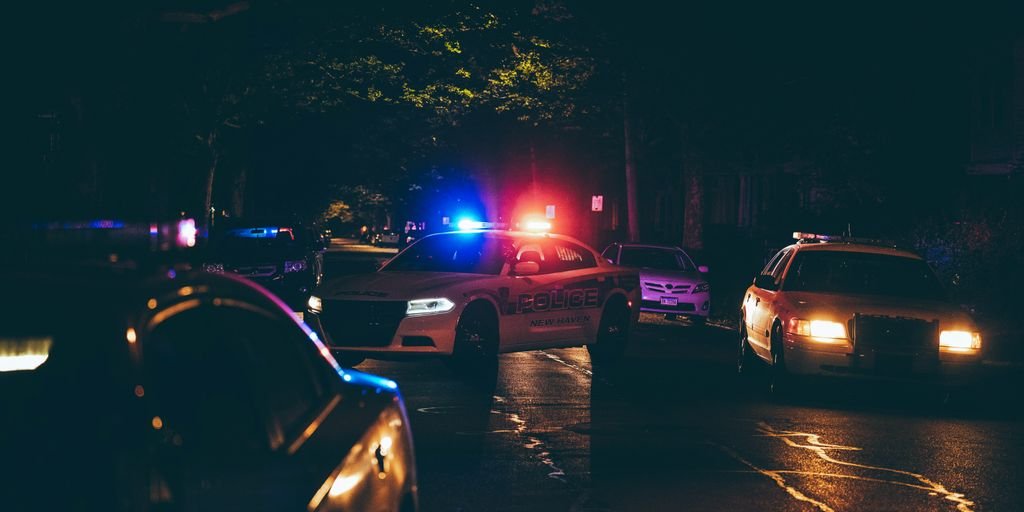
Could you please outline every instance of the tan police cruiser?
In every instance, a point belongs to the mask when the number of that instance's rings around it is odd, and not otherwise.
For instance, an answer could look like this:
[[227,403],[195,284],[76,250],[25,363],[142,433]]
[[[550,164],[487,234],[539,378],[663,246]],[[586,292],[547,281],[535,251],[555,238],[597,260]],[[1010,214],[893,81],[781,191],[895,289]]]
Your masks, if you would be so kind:
[[321,333],[328,346],[352,365],[367,357],[386,358],[398,356],[447,356],[462,369],[487,372],[496,368],[497,353],[586,345],[595,360],[616,358],[623,352],[629,333],[639,314],[639,286],[637,272],[614,266],[580,241],[564,236],[541,233],[479,229],[448,232],[423,237],[373,273],[327,282],[310,301],[306,321]]
[[772,389],[777,390],[790,382],[789,375],[833,375],[884,378],[934,378],[948,383],[969,375],[981,360],[981,333],[968,315],[948,300],[940,282],[924,260],[913,253],[870,241],[794,232],[798,242],[783,249],[771,259],[744,294],[741,306],[740,336],[737,363],[741,374],[759,359],[770,364]]

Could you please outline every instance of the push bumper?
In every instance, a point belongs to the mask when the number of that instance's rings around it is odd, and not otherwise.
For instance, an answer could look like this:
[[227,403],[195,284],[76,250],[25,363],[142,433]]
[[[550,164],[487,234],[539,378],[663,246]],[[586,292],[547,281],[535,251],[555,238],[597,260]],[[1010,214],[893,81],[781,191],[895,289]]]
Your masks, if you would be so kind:
[[452,312],[439,315],[416,316],[403,318],[388,343],[377,346],[364,345],[358,340],[341,341],[342,336],[333,337],[324,327],[318,314],[307,311],[304,316],[305,322],[318,333],[325,344],[330,350],[342,353],[357,354],[376,359],[399,359],[438,356],[451,356],[454,346],[455,328],[459,316]]
[[832,344],[820,343],[788,335],[786,341],[785,364],[789,373],[802,375],[840,376],[884,380],[901,379],[914,380],[931,380],[947,382],[959,382],[972,380],[980,368],[980,354],[959,354],[940,352],[928,354],[891,353],[877,350],[866,353],[855,353],[848,342]]

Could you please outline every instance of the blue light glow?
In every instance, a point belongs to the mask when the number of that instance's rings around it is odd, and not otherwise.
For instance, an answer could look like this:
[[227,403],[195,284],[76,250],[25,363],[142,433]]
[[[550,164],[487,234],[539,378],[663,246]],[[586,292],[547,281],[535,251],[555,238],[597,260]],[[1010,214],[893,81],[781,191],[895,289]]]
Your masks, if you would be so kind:
[[484,229],[487,223],[467,218],[465,218],[458,221],[457,226],[459,230],[473,230]]
[[225,232],[226,236],[238,238],[276,238],[278,231],[278,227],[250,227],[248,228],[241,228],[228,230]]
[[396,382],[390,379],[350,369],[338,373],[343,373],[342,378],[347,382],[357,385],[373,388],[382,388],[395,391],[398,387]]

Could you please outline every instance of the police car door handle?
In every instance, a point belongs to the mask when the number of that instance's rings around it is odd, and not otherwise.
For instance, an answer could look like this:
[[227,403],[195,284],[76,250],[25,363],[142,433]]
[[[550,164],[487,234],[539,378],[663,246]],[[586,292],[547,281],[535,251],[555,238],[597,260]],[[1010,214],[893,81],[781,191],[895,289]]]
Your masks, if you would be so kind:
[[761,301],[760,297],[755,297],[755,306],[759,305],[760,301]]

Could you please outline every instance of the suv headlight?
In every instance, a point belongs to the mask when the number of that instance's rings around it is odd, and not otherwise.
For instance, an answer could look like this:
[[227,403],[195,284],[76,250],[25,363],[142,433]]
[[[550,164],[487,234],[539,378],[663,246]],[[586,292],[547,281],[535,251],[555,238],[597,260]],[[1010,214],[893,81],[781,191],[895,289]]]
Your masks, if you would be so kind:
[[284,266],[284,273],[300,272],[305,270],[307,266],[305,260],[295,260],[293,261],[285,261]]
[[706,282],[703,282],[698,284],[694,287],[692,292],[693,294],[709,292],[710,288],[710,284]]
[[940,349],[952,352],[975,352],[981,348],[981,334],[978,332],[955,330],[944,330],[940,332],[939,343]]
[[204,272],[217,273],[224,273],[224,263],[205,263],[201,265]]
[[321,298],[312,294],[308,299],[307,304],[309,311],[316,313],[321,313],[323,307]]
[[406,315],[411,316],[437,314],[448,312],[455,308],[455,303],[446,298],[430,298],[426,299],[418,299],[408,301]]

